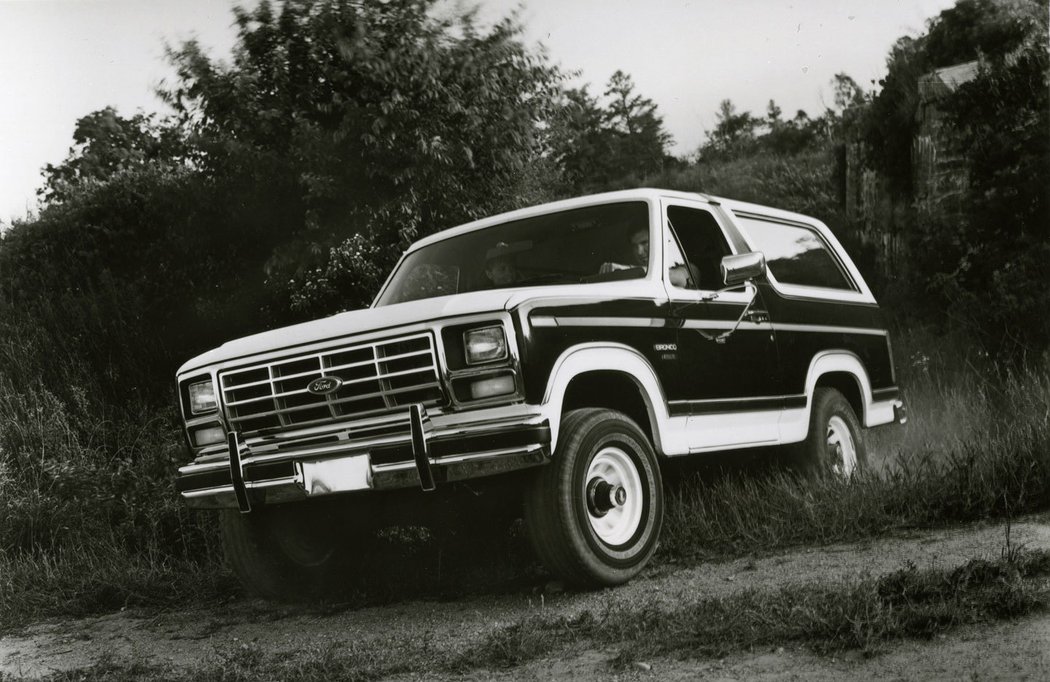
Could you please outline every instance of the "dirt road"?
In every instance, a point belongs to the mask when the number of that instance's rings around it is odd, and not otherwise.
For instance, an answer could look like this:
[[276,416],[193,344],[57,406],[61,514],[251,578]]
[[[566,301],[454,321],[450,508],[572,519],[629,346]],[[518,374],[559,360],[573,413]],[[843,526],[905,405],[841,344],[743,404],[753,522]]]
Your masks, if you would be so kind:
[[[807,549],[765,557],[685,568],[665,567],[651,571],[623,588],[581,595],[553,590],[466,598],[453,602],[421,601],[332,613],[315,609],[275,606],[256,601],[238,601],[206,608],[160,613],[122,612],[101,617],[34,625],[19,633],[0,638],[0,676],[33,677],[88,666],[103,656],[179,669],[196,665],[245,645],[272,652],[294,652],[309,648],[325,650],[388,648],[406,640],[425,639],[434,649],[461,648],[499,627],[541,610],[550,614],[567,615],[624,604],[679,604],[688,600],[725,596],[742,589],[776,590],[795,583],[843,581],[891,572],[911,562],[920,567],[953,567],[975,557],[998,557],[1005,540],[1002,526],[979,526],[924,532],[864,543]],[[722,659],[640,661],[626,672],[614,673],[607,664],[614,652],[580,651],[537,661],[507,672],[478,671],[462,679],[608,679],[612,677],[678,679],[840,679],[846,676],[876,679],[1000,679],[1050,679],[1050,616],[973,629],[962,629],[934,642],[905,642],[892,645],[876,657],[865,659],[853,654],[838,658],[822,657],[799,650],[777,649],[738,654]],[[1050,525],[1045,517],[1013,525],[1012,542],[1050,550]]]

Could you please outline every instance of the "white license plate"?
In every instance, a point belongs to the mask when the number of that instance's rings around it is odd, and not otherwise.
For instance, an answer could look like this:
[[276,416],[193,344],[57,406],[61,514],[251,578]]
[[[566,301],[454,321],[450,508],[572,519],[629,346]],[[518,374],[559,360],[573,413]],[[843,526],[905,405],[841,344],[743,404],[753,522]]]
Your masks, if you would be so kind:
[[366,454],[318,461],[305,461],[296,463],[302,487],[309,496],[352,491],[372,488],[370,457]]

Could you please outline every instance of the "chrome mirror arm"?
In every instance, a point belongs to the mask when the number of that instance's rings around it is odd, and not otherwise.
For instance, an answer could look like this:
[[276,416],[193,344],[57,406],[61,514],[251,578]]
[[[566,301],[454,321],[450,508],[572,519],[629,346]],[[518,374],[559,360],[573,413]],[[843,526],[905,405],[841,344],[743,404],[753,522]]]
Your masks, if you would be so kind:
[[740,289],[746,289],[751,282],[750,280],[729,286],[713,291],[706,292],[700,295],[700,301],[709,301],[716,300],[721,294]]
[[[720,344],[724,344],[729,337],[738,329],[743,320],[748,314],[757,297],[757,289],[755,293],[747,303],[732,328],[719,334],[709,334],[701,330],[697,330],[700,335],[705,339]],[[714,300],[719,294],[751,284],[751,280],[710,293],[710,298],[706,298],[701,300]]]
[[[696,329],[698,334],[709,341],[713,341],[716,343],[724,343],[736,332],[744,318],[751,312],[751,307],[755,302],[758,297],[756,291],[756,296],[752,296],[748,304],[743,306],[743,311],[740,312],[740,317],[737,318],[732,328],[720,334],[709,334],[701,329]],[[711,292],[716,296],[720,292]],[[731,288],[736,290],[736,285]],[[708,300],[714,300],[714,296],[713,298]],[[727,291],[723,289],[722,292]]]

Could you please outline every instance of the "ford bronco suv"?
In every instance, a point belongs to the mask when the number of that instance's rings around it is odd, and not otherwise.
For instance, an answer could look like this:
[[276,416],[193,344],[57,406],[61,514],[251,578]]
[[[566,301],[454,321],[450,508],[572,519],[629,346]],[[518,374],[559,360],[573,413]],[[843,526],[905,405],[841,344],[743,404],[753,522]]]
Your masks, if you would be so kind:
[[391,517],[386,512],[427,508],[427,499],[497,483],[520,494],[527,533],[540,559],[559,577],[580,586],[616,585],[640,572],[657,547],[663,513],[661,466],[669,459],[778,444],[805,472],[849,477],[866,462],[862,428],[905,421],[887,331],[872,293],[834,235],[819,220],[782,210],[691,193],[639,189],[572,199],[498,215],[432,235],[408,248],[369,308],[234,340],[187,362],[176,374],[191,461],[178,470],[177,491],[191,506],[222,509],[221,526],[228,561],[250,591],[272,597],[325,572],[356,528]]

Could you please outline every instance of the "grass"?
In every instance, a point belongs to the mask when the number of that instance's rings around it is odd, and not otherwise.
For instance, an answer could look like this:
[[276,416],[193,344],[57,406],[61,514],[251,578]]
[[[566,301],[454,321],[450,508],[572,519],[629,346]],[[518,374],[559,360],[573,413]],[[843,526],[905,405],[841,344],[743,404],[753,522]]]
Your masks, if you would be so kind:
[[291,653],[269,653],[249,643],[234,647],[186,671],[105,657],[94,666],[54,675],[55,680],[121,680],[146,678],[180,680],[294,680],[325,679],[370,680],[400,674],[453,674],[468,671],[509,669],[538,660],[587,648],[610,653],[613,669],[655,657],[705,658],[766,646],[803,646],[822,654],[852,650],[872,655],[887,643],[906,638],[928,639],[963,625],[986,623],[1046,611],[1050,605],[1050,553],[1013,548],[996,560],[976,559],[954,569],[919,569],[912,565],[885,576],[829,585],[816,583],[768,591],[743,591],[722,599],[687,600],[670,607],[616,605],[569,616],[531,615],[483,634],[479,640],[456,649],[436,651],[414,636],[387,640],[381,648],[358,644],[309,648]]
[[[869,432],[870,473],[851,482],[801,482],[772,468],[756,472],[708,470],[672,484],[664,535],[654,565],[685,564],[879,536],[905,528],[943,526],[1050,509],[1050,366],[1044,363],[1005,372],[957,340],[918,330],[896,337],[898,370],[910,411],[910,423]],[[35,369],[17,358],[34,346],[22,340],[0,348],[0,622],[0,630],[55,616],[84,616],[129,607],[171,608],[238,595],[238,586],[223,566],[210,515],[189,512],[177,502],[169,476],[182,457],[174,425],[143,406],[117,413],[91,399],[90,380],[80,375],[60,395],[31,380]],[[706,656],[771,644],[795,644],[819,651],[858,650],[870,653],[894,638],[930,636],[958,626],[1043,611],[1048,603],[1048,554],[1011,552],[998,561],[976,561],[954,571],[921,571],[912,567],[886,577],[835,585],[811,585],[686,603],[670,608],[616,606],[567,617],[540,614],[488,632],[481,640],[455,651],[435,652],[413,641],[395,642],[396,659],[363,645],[275,656],[250,645],[236,647],[188,672],[110,658],[57,679],[313,679],[319,677],[370,679],[401,673],[509,668],[578,646],[614,651],[620,665],[649,656]],[[440,537],[425,532],[402,542],[397,534],[382,538],[342,603],[325,607],[343,609],[400,599],[457,597],[466,593],[520,591],[546,580],[525,548],[520,528],[502,541],[480,549],[468,536]]]
[[214,596],[232,584],[221,565],[221,554],[207,520],[185,509],[176,497],[171,474],[183,456],[173,418],[155,409],[132,388],[121,406],[103,401],[105,379],[88,371],[61,339],[50,338],[44,325],[0,308],[0,631],[49,616],[90,614],[132,606],[173,605],[185,601],[187,595]]
[[86,552],[68,556],[60,552],[39,557],[0,557],[0,632],[46,617],[83,617],[130,607],[157,608],[174,608],[186,605],[187,599],[217,601],[225,594],[238,591],[235,581],[219,564],[129,554],[126,549],[92,545]]
[[1045,363],[1004,372],[954,337],[938,337],[921,328],[895,338],[898,375],[909,411],[909,423],[867,431],[870,470],[849,483],[839,481],[801,482],[771,467],[757,472],[735,470],[715,477],[706,472],[686,479],[674,486],[661,546],[662,559],[692,561],[774,550],[799,545],[849,541],[882,535],[895,529],[942,526],[1050,509],[1050,365]]
[[[100,613],[130,606],[159,607],[208,602],[240,593],[224,567],[210,516],[185,510],[175,495],[170,474],[183,458],[175,426],[145,407],[117,412],[91,400],[90,378],[75,375],[60,396],[33,381],[33,348],[24,335],[10,335],[0,343],[0,631],[47,617]],[[709,470],[672,486],[667,521],[655,564],[693,563],[787,548],[876,537],[903,528],[942,526],[1050,509],[1050,364],[1003,372],[956,337],[937,337],[922,329],[895,336],[898,371],[910,412],[909,424],[869,431],[872,473],[848,484],[832,481],[804,484],[775,470],[746,475]],[[341,597],[352,606],[409,598],[450,597],[478,591],[515,591],[544,580],[518,534],[484,548],[462,536],[457,540],[425,534],[402,547],[388,540],[378,555],[387,560],[361,564],[352,593]]]
[[953,570],[920,570],[912,566],[883,577],[830,586],[807,584],[773,592],[747,591],[722,599],[708,599],[670,609],[627,607],[552,619],[536,616],[490,634],[480,645],[463,653],[453,664],[467,668],[516,666],[574,642],[621,649],[617,660],[625,662],[656,656],[722,657],[728,653],[769,645],[802,644],[821,652],[848,650],[874,651],[884,642],[904,638],[927,638],[959,626],[1021,616],[1050,607],[1050,554],[1043,552],[1021,552],[997,561],[975,560]]
[[1013,514],[1037,511],[1050,507],[1050,433],[1023,431],[999,442],[994,450],[983,442],[961,444],[946,452],[921,453],[900,458],[885,475],[864,475],[848,483],[835,480],[803,482],[783,473],[772,472],[757,476],[732,475],[711,481],[698,477],[677,486],[669,510],[660,552],[666,560],[700,560],[775,550],[800,545],[825,544],[878,536],[901,528],[930,527],[985,519],[1006,518]]

